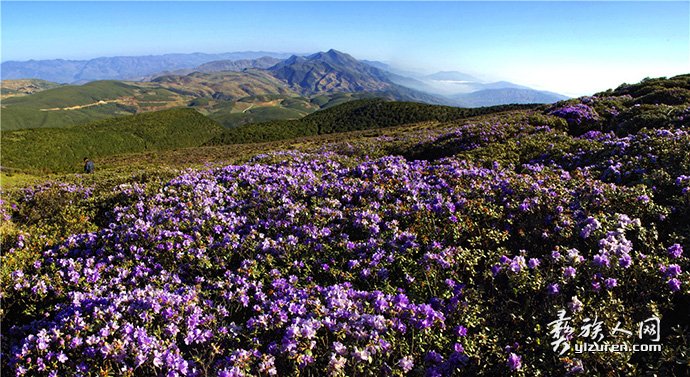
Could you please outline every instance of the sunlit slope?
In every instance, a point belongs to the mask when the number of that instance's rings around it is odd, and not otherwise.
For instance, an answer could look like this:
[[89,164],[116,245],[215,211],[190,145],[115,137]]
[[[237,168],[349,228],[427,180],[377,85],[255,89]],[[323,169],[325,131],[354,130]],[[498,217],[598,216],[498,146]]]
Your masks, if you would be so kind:
[[2,167],[33,171],[58,171],[71,172],[78,171],[84,156],[95,158],[105,156],[146,151],[164,150],[198,146],[203,144],[222,131],[222,127],[214,121],[191,109],[173,109],[105,120],[73,127],[19,130],[2,132]]

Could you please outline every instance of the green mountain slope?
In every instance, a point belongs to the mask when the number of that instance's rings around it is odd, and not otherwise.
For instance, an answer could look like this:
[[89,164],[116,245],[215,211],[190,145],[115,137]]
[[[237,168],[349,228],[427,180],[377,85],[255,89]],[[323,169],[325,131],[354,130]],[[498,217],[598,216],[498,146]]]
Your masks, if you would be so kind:
[[45,108],[66,107],[90,104],[96,101],[108,98],[114,98],[133,95],[136,87],[120,81],[97,81],[79,86],[65,86],[41,92],[29,97],[19,98],[14,98],[4,101],[4,105],[20,105],[33,108]]
[[137,152],[163,150],[199,146],[222,132],[222,126],[192,109],[173,109],[105,120],[78,126],[55,129],[50,128],[9,131],[2,133],[2,167],[15,169],[72,172],[79,171],[83,157],[88,156],[98,161],[98,157]]
[[[263,71],[253,70],[244,72],[225,72],[208,74],[197,72],[185,76],[173,75],[159,77],[153,82],[96,81],[83,85],[63,86],[27,96],[6,98],[2,105],[2,130],[11,130],[37,128],[57,128],[71,126],[114,117],[177,107],[192,107],[207,115],[219,112],[214,118],[229,127],[239,124],[276,119],[291,119],[300,117],[320,108],[306,101],[298,115],[287,106],[281,106],[279,101],[298,96],[281,81]],[[287,111],[259,109],[263,107],[282,108]],[[253,102],[252,110],[246,112],[249,102]],[[276,96],[268,101],[261,96]],[[233,113],[229,118],[226,113]]]
[[526,109],[536,107],[531,105],[515,105],[470,109],[406,102],[389,102],[379,99],[364,99],[349,102],[319,111],[297,120],[275,121],[245,125],[226,130],[220,135],[210,140],[207,144],[212,145],[235,144],[281,140],[299,137],[396,126],[406,124],[427,121],[433,121],[446,122],[484,114],[488,114],[515,109]]
[[70,126],[122,115],[129,115],[145,111],[153,111],[176,106],[181,106],[186,103],[186,99],[178,94],[164,88],[144,83],[139,84],[116,81],[98,81],[78,86],[62,86],[27,96],[9,98],[3,101],[2,108],[2,130],[11,130],[33,128],[53,128]]

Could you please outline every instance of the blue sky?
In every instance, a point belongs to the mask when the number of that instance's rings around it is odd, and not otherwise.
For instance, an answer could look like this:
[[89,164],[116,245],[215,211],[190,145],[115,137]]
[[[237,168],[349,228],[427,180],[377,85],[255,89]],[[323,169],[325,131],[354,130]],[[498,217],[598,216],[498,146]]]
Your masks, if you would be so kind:
[[224,52],[254,50],[309,53],[333,48],[349,53],[357,58],[384,61],[398,67],[431,73],[440,70],[459,70],[490,80],[505,80],[571,95],[583,95],[647,77],[664,76],[690,72],[690,2],[300,2],[2,2],[2,61],[37,59],[85,59],[103,56],[159,54],[177,52]]

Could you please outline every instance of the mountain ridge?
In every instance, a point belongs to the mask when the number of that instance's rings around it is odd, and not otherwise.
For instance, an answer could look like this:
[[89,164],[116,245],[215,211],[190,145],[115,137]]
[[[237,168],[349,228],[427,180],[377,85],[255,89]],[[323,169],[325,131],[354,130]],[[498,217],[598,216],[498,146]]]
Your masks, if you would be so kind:
[[218,60],[258,59],[266,56],[283,59],[293,54],[259,51],[244,51],[213,54],[199,53],[177,53],[158,55],[128,56],[99,57],[90,59],[80,60],[52,59],[45,60],[11,61],[2,62],[0,76],[2,80],[15,79],[41,79],[58,83],[81,83],[106,79],[125,80],[133,80],[163,71],[173,71],[178,69],[193,68],[205,63]]
[[294,55],[268,69],[276,77],[284,81],[293,89],[303,95],[311,95],[319,93],[350,92],[363,92],[378,93],[382,96],[397,100],[407,100],[448,105],[450,101],[432,94],[422,92],[410,87],[405,87],[396,83],[391,80],[391,73],[356,59],[350,55],[330,48],[327,52],[320,52],[307,56],[300,56]]

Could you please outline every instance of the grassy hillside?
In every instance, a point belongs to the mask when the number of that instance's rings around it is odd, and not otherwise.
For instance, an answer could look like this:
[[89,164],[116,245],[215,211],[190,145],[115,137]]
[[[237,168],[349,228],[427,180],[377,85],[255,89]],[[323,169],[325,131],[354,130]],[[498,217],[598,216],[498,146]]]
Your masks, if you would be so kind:
[[50,171],[73,172],[80,171],[83,157],[88,156],[98,161],[99,157],[121,154],[172,149],[199,146],[220,133],[223,128],[215,122],[191,109],[173,109],[105,120],[78,126],[57,129],[51,128],[8,131],[2,133],[2,167],[34,171]]
[[3,100],[2,117],[2,130],[11,130],[39,128],[59,128],[82,124],[109,118],[184,106],[189,106],[210,117],[227,127],[274,120],[297,119],[317,110],[372,94],[342,93],[319,95],[317,99],[300,97],[283,83],[262,71],[246,71],[242,72],[224,72],[207,74],[197,72],[184,76],[173,75],[160,77],[154,82],[99,81],[79,86],[62,86],[31,95],[15,96]]
[[4,100],[11,97],[19,96],[23,96],[36,93],[61,86],[61,84],[39,79],[22,79],[18,80],[4,80],[0,82],[0,97]]
[[123,115],[129,115],[144,111],[153,111],[182,105],[187,101],[179,95],[166,89],[145,84],[133,84],[116,81],[98,81],[79,86],[62,86],[27,96],[9,98],[3,101],[2,116],[2,130],[12,130],[34,128],[54,128],[70,126]]
[[241,98],[237,101],[225,102],[220,102],[215,105],[206,107],[209,117],[215,120],[225,127],[229,128],[254,123],[264,122],[274,120],[299,119],[319,109],[319,106],[311,103],[308,99],[301,97],[287,97],[273,94],[275,95],[268,95],[250,96]]
[[175,92],[188,95],[207,97],[211,97],[215,99],[237,99],[248,96],[269,94],[290,95],[296,95],[296,93],[287,87],[284,83],[262,70],[249,70],[241,72],[224,72],[206,73],[196,72],[183,76],[162,76],[154,79],[152,83]]
[[535,107],[528,105],[516,105],[471,109],[467,109],[407,102],[389,102],[379,99],[365,99],[348,102],[313,113],[301,119],[286,121],[275,121],[245,125],[227,130],[217,137],[209,141],[209,145],[216,145],[272,141],[307,136],[388,127],[426,121],[434,121],[445,122],[480,115],[521,108],[525,109]]
[[89,104],[107,98],[114,98],[133,95],[136,87],[119,81],[98,81],[78,86],[64,86],[50,90],[41,92],[29,97],[21,98],[15,98],[4,101],[4,105],[20,105],[24,107],[35,108],[39,109],[44,108],[66,107]]

